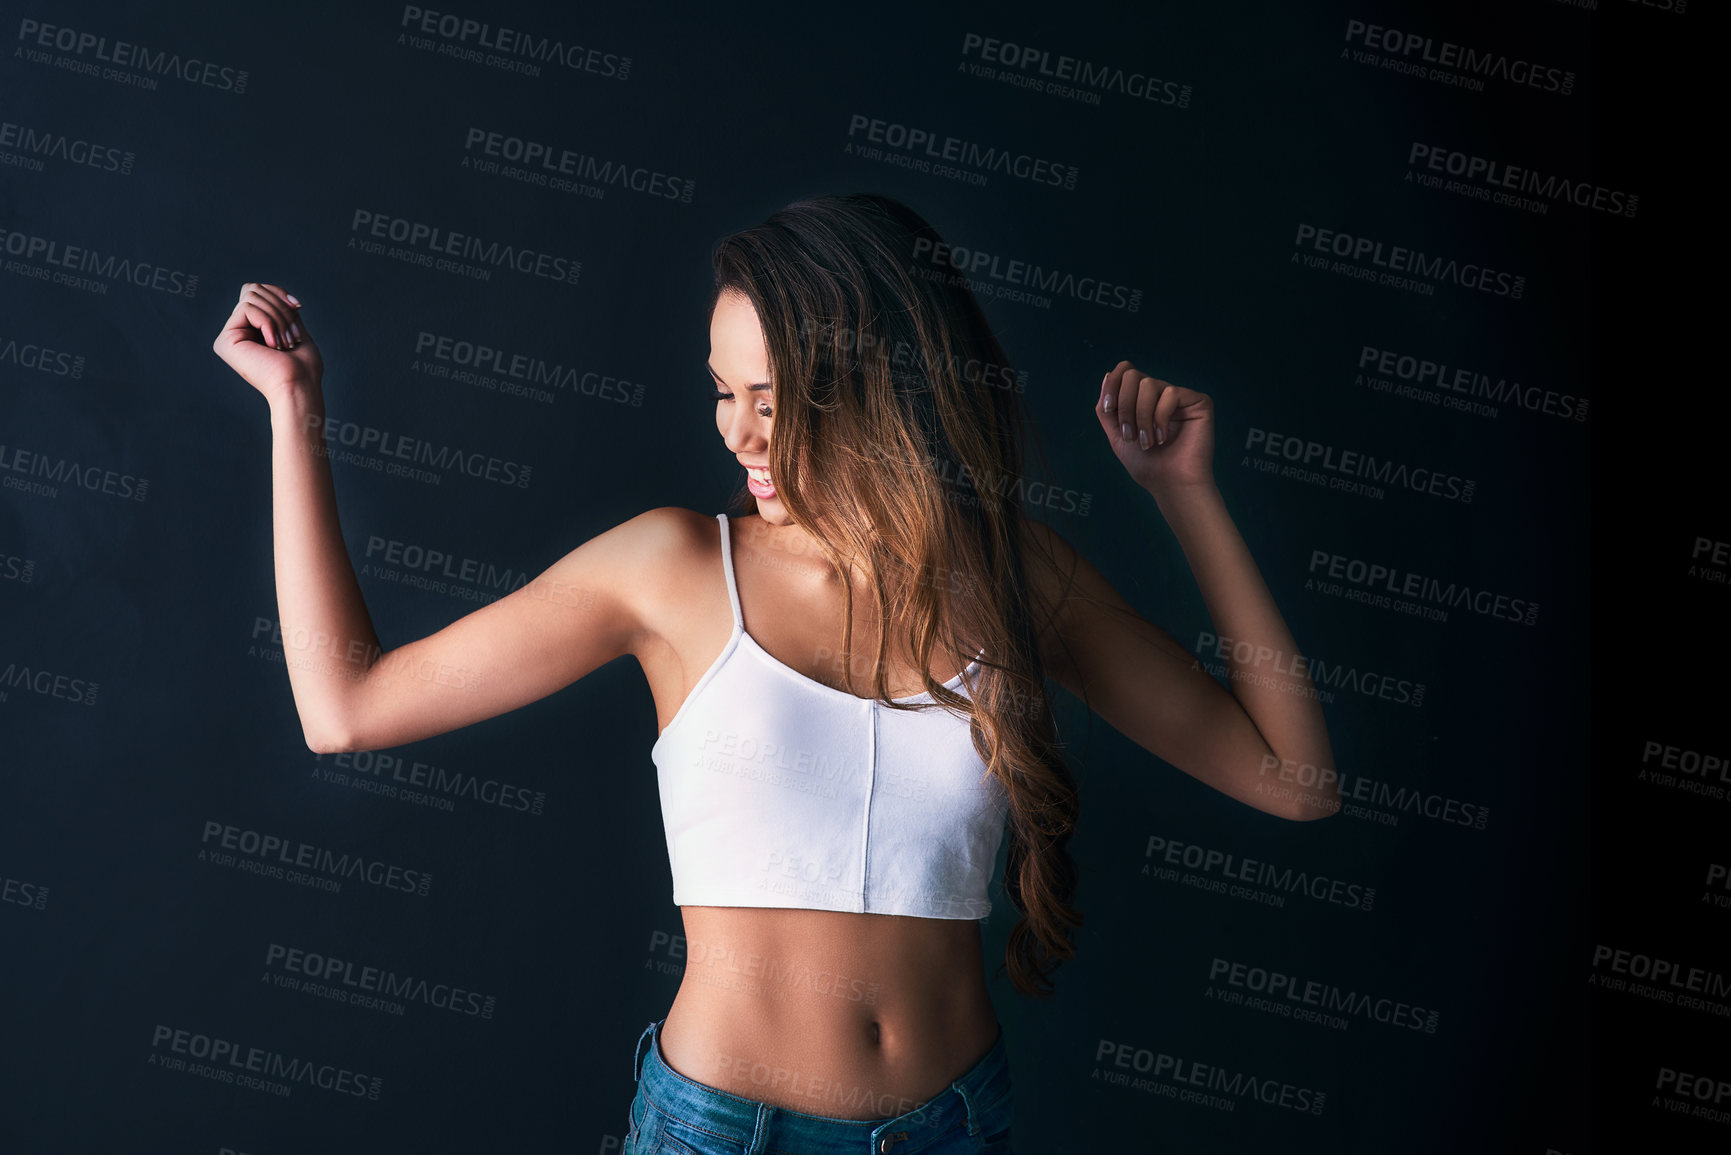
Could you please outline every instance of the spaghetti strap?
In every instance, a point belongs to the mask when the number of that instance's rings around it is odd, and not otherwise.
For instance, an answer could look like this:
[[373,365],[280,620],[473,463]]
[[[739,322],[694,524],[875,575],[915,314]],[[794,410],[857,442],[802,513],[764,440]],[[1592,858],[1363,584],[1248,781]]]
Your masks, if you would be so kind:
[[724,513],[716,515],[720,525],[721,551],[725,577],[733,615],[735,632],[743,632],[743,618],[731,553],[729,522],[727,515]]
[[[741,604],[737,588],[735,569],[731,554],[730,527],[729,517],[724,513],[716,515],[720,525],[721,549],[725,577],[734,619],[735,632],[744,633],[744,626]],[[981,648],[974,659],[968,663],[966,668],[976,667],[987,652]]]

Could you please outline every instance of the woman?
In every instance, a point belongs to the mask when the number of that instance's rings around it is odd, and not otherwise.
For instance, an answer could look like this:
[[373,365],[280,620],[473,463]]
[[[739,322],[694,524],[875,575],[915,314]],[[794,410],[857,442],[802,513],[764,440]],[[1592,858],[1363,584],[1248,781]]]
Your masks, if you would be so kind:
[[[1332,766],[1326,728],[1301,662],[1271,663],[1223,690],[1174,639],[1139,616],[1062,537],[1024,514],[1023,420],[1016,377],[966,284],[922,273],[915,254],[945,251],[932,226],[892,199],[865,195],[800,201],[715,247],[709,363],[718,433],[748,475],[733,518],[658,507],[581,544],[530,584],[428,636],[382,654],[340,535],[320,430],[322,363],[293,295],[273,284],[248,284],[214,348],[271,403],[276,582],[284,638],[310,638],[286,662],[308,746],[321,752],[397,747],[535,702],[626,653],[642,666],[662,727],[653,751],[689,962],[672,1008],[640,1038],[626,1152],[976,1152],[1008,1150],[1012,1097],[1003,1041],[986,986],[978,925],[1002,835],[1009,832],[1004,890],[1019,910],[1004,964],[1020,992],[1044,996],[1080,922],[1068,843],[1079,809],[1043,693],[1047,675],[1159,758],[1255,808],[1298,820],[1333,813],[1339,795],[1270,792],[1268,772],[1285,761]],[[1178,535],[1218,632],[1246,654],[1298,651],[1212,481],[1212,401],[1124,363],[1105,373],[1094,410],[1108,445]]]

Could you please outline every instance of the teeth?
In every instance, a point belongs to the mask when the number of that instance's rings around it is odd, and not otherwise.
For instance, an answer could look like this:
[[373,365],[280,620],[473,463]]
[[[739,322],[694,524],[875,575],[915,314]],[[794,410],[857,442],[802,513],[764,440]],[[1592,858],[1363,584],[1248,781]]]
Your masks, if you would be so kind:
[[766,469],[748,468],[748,474],[755,479],[762,483],[768,484],[770,480],[770,474]]

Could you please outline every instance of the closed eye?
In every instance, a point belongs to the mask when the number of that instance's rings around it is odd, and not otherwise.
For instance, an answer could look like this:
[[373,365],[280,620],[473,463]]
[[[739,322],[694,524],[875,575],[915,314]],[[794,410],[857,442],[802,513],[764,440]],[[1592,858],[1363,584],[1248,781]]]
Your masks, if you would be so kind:
[[[719,401],[732,400],[735,395],[720,388],[724,383],[714,369],[706,364],[706,368],[717,386],[711,394],[713,400]],[[771,388],[770,383],[758,383],[745,386],[749,391],[758,392],[768,392]],[[765,402],[761,402],[758,414],[766,418],[773,416],[773,409]]]
[[[730,401],[734,399],[734,394],[717,388],[712,390],[711,399],[717,401]],[[773,416],[773,408],[766,402],[761,402],[758,411],[759,415],[768,418]],[[767,388],[767,386],[751,386],[752,389]]]

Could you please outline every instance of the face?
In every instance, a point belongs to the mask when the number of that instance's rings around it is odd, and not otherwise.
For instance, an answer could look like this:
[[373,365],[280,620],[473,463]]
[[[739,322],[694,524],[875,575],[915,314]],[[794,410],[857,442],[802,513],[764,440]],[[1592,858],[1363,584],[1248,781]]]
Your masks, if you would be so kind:
[[759,514],[766,523],[782,526],[794,524],[792,518],[777,496],[773,478],[769,476],[769,442],[775,403],[770,381],[768,352],[755,309],[747,297],[729,291],[720,296],[711,320],[708,368],[715,389],[716,423],[728,450],[748,472],[748,489],[755,498]]

